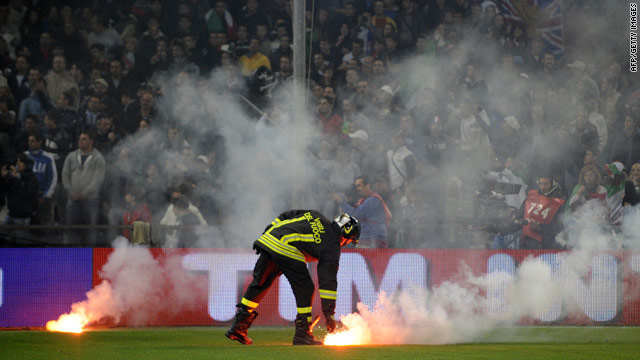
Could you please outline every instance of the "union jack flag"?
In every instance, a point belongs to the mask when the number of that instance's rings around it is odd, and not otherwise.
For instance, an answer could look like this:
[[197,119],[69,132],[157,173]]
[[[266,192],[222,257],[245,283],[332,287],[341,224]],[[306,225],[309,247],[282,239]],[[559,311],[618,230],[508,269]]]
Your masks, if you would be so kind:
[[557,56],[562,56],[564,51],[563,28],[562,16],[563,10],[563,0],[503,0],[500,9],[505,18],[513,22],[518,22],[524,25],[530,38],[535,36],[539,36],[543,39],[545,46]]

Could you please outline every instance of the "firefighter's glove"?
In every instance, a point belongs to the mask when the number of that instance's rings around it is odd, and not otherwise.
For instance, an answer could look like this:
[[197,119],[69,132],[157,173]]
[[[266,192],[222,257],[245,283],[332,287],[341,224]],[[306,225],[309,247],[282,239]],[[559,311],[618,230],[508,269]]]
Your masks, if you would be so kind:
[[333,316],[329,316],[327,317],[326,318],[326,325],[327,333],[331,333],[335,332],[337,324],[334,317]]

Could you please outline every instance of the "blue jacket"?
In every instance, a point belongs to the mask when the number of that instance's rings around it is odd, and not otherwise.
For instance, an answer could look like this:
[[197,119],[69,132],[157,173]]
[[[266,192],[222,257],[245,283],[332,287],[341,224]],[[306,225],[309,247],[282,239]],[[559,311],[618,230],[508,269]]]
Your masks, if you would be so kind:
[[387,235],[386,215],[382,201],[374,196],[368,196],[359,206],[354,207],[343,201],[340,205],[340,208],[345,212],[359,220],[362,226],[360,239],[386,239]]
[[46,198],[51,198],[57,186],[58,176],[54,158],[51,154],[42,150],[33,151],[29,150],[24,153],[34,162],[33,169],[32,170],[38,181],[39,185],[39,195]]

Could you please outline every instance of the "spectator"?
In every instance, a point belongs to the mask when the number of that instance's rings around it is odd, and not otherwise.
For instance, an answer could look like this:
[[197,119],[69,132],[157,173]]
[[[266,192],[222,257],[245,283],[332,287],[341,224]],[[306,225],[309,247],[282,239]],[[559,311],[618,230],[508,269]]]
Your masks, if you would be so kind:
[[[207,225],[206,221],[203,217],[198,208],[193,205],[188,199],[191,189],[190,185],[183,183],[175,187],[171,195],[171,203],[166,210],[164,215],[160,222],[161,225],[188,225],[180,222],[181,221],[180,216],[184,221],[185,217],[185,212],[179,210],[186,210],[194,215],[198,221],[197,224],[202,225]],[[171,229],[166,231],[166,237],[163,246],[168,247],[175,247],[181,245],[181,240],[187,240],[185,237]],[[187,204],[177,211],[174,210],[177,199],[185,200]]]
[[90,46],[97,44],[103,45],[106,52],[113,48],[119,46],[123,46],[123,43],[118,32],[111,28],[107,28],[107,22],[106,18],[102,16],[94,15],[91,22],[91,31],[87,37]]
[[[29,225],[32,217],[36,210],[38,205],[38,182],[31,170],[33,163],[24,153],[18,154],[16,165],[3,165],[1,171],[1,180],[2,194],[7,196],[8,216],[1,222],[5,225]],[[20,240],[29,240],[29,235],[28,231],[22,230],[14,233],[16,242],[20,243]]]
[[26,56],[17,56],[15,63],[15,70],[11,74],[8,79],[8,84],[15,99],[15,103],[19,105],[31,92],[29,85],[28,78],[29,80],[30,65]]
[[569,197],[568,204],[572,212],[575,213],[584,206],[585,209],[591,207],[592,209],[595,204],[604,202],[606,194],[606,189],[601,184],[601,174],[595,166],[589,165],[581,169],[579,176],[579,181]]
[[[99,192],[105,177],[106,166],[104,158],[100,152],[93,147],[93,136],[90,132],[82,131],[79,136],[78,149],[70,153],[65,160],[62,172],[62,179],[63,185],[68,194],[68,198],[66,206],[66,221],[68,225],[84,224],[93,226],[97,224],[98,214],[100,209]],[[91,246],[97,245],[97,230],[93,227],[86,233],[86,237],[80,237],[77,231],[69,229],[65,235],[67,244],[81,244]]]
[[622,129],[615,131],[614,134],[610,152],[609,161],[621,161],[625,166],[625,168],[631,168],[632,165],[640,159],[640,131],[638,127],[637,115],[630,113],[624,116],[624,121]]
[[320,101],[316,108],[317,127],[321,130],[323,134],[331,136],[337,136],[341,134],[342,128],[342,118],[338,115],[334,113],[334,101],[331,97],[324,96]]
[[232,39],[235,38],[236,24],[234,19],[227,7],[227,1],[222,0],[218,0],[214,2],[214,7],[205,14],[206,29],[208,33],[215,32],[225,32],[228,38]]
[[390,223],[392,215],[387,205],[380,195],[372,190],[370,181],[367,176],[361,176],[355,179],[355,186],[359,199],[353,206],[349,205],[339,194],[332,193],[330,198],[339,204],[341,211],[351,214],[355,217],[357,217],[362,225],[362,230],[360,236],[359,247],[366,248],[388,248],[389,246],[387,235],[387,229]]
[[[126,193],[125,198],[126,206],[122,218],[122,224],[126,226],[133,225],[136,221],[140,221],[148,223],[152,221],[151,213],[148,208],[140,191],[134,188],[130,188]],[[124,227],[122,234],[126,239],[132,240],[132,233],[130,229]]]
[[59,125],[62,120],[62,116],[59,110],[54,109],[47,112],[45,116],[44,125],[45,125],[44,132],[45,139],[44,146],[44,150],[50,153],[55,160],[57,170],[58,169],[62,169],[63,162],[70,150],[70,142],[71,140],[64,128]]
[[38,119],[43,118],[47,110],[51,108],[52,105],[46,93],[46,85],[38,69],[32,68],[29,72],[29,85],[31,89],[31,94],[21,102],[19,107],[18,116],[23,127],[25,124],[25,119],[29,116],[36,116]]
[[46,83],[46,88],[49,99],[56,99],[65,92],[69,92],[74,94],[79,94],[79,89],[74,77],[66,71],[66,61],[64,56],[54,56],[53,61],[53,71],[43,77]]
[[413,179],[416,173],[417,162],[415,156],[407,147],[405,143],[405,139],[400,132],[393,136],[392,141],[391,149],[388,150],[386,155],[387,159],[387,167],[392,192],[399,192],[405,181]]
[[[259,52],[260,44],[258,38],[252,37],[249,42],[249,50],[247,54],[240,57],[240,61],[242,65],[242,75],[246,77],[250,75],[257,69],[263,66],[271,70],[271,65],[269,59],[263,54]],[[254,0],[248,0],[251,1],[256,1]]]
[[630,174],[628,179],[625,183],[625,191],[623,201],[624,206],[636,206],[640,201],[640,163],[636,163],[631,166]]
[[38,200],[37,213],[34,213],[34,223],[44,225],[52,224],[53,214],[53,198],[57,187],[58,179],[58,173],[55,159],[53,155],[43,150],[43,146],[45,142],[45,138],[39,131],[29,136],[29,150],[25,151],[25,155],[32,161],[32,172],[38,181]]

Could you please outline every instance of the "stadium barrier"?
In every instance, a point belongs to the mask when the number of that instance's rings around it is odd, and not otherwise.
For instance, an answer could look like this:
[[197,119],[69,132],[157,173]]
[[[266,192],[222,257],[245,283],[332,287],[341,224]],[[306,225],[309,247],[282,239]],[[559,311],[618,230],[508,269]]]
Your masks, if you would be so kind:
[[[251,251],[235,249],[148,249],[154,266],[127,263],[110,257],[118,251],[111,248],[0,248],[0,327],[38,327],[70,310],[72,304],[88,299],[86,293],[101,283],[105,274],[105,264],[111,262],[110,273],[131,265],[134,272],[124,273],[111,279],[116,302],[132,296],[144,296],[144,302],[131,308],[123,308],[117,319],[113,317],[103,318],[98,325],[115,326],[148,326],[217,325],[229,323],[245,288],[251,280],[251,273],[257,256]],[[337,316],[354,312],[358,301],[373,307],[380,292],[392,293],[399,289],[432,288],[459,277],[462,267],[477,275],[500,271],[513,278],[519,263],[530,257],[536,257],[547,265],[554,277],[559,278],[569,287],[573,304],[564,304],[558,294],[550,307],[543,309],[535,316],[521,320],[520,324],[549,325],[640,325],[640,252],[625,250],[596,252],[588,255],[588,275],[581,276],[561,266],[565,259],[562,251],[488,250],[400,250],[351,249],[343,251],[338,276]],[[272,325],[291,324],[296,312],[295,302],[286,278],[280,277],[260,305],[256,325]],[[510,306],[504,282],[486,288],[487,310],[498,319]],[[314,313],[320,313],[320,299],[316,292]],[[309,268],[316,282],[315,263],[310,263]],[[150,278],[145,271],[154,272]]]

